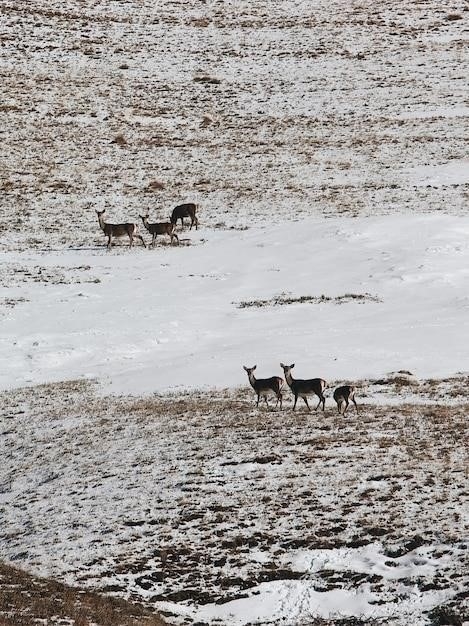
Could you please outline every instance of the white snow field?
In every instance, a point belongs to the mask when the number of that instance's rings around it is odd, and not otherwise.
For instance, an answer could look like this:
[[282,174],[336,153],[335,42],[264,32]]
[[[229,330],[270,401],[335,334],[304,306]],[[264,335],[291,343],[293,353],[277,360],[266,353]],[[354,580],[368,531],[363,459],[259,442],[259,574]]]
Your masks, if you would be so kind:
[[[183,0],[3,0],[0,4],[0,388],[0,559],[31,572],[139,602],[177,625],[434,626],[469,624],[468,388],[469,384],[469,174],[468,143],[469,9],[467,3],[431,0],[238,0],[234,2]],[[180,247],[161,240],[153,250],[121,240],[108,252],[94,210],[104,208],[109,222],[135,221],[148,244],[139,216],[150,210],[150,221],[165,221],[173,207],[182,202],[198,202],[200,229],[180,233]],[[292,364],[297,378],[324,377],[328,382],[325,412],[292,411],[292,395],[285,389],[283,411],[258,408],[242,366],[256,365],[258,377],[281,375],[280,362]],[[335,385],[355,384],[359,409],[339,416],[331,396]],[[16,618],[0,608],[0,620]]]
[[[1,323],[1,387],[6,388],[76,378],[96,378],[117,394],[138,394],[192,388],[230,387],[248,383],[242,366],[258,364],[257,375],[263,377],[281,373],[279,362],[296,362],[296,377],[320,376],[328,380],[384,377],[388,371],[409,370],[419,378],[442,377],[469,370],[469,218],[440,215],[396,216],[374,218],[308,219],[239,231],[191,231],[192,246],[163,246],[153,249],[115,247],[109,254],[104,248],[88,251],[2,253],[4,267],[22,268],[0,292],[0,298],[13,298],[18,304],[3,315]],[[41,271],[51,281],[25,282],[24,277]],[[294,302],[280,304],[268,301],[282,295]],[[53,271],[59,265],[61,274],[54,279]],[[293,301],[314,296],[318,301]]]

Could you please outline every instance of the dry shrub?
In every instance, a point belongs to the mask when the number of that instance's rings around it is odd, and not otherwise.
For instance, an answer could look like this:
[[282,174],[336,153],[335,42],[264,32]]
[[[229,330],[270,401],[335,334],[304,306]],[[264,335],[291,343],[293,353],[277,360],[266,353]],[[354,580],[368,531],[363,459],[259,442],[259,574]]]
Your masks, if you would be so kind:
[[221,83],[221,79],[212,76],[206,75],[195,75],[193,79],[194,83],[195,82],[210,84],[219,84]]
[[211,18],[206,17],[202,17],[204,18],[194,18],[190,19],[188,23],[190,26],[201,27],[208,27],[212,22]]
[[111,142],[112,144],[116,144],[120,146],[124,146],[127,145],[127,141],[123,135],[122,134],[118,134]]
[[161,181],[157,180],[153,180],[148,183],[147,188],[148,191],[153,191],[162,190],[165,188],[165,184]]

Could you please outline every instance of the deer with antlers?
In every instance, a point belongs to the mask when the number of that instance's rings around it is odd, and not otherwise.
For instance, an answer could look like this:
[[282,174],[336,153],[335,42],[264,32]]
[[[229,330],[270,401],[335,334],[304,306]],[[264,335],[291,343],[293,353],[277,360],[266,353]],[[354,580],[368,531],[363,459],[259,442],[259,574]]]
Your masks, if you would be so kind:
[[130,223],[113,224],[105,222],[103,217],[105,209],[101,211],[96,211],[99,223],[101,229],[108,238],[107,250],[111,249],[113,236],[117,238],[128,235],[130,242],[129,247],[132,247],[134,237],[139,238],[146,249],[146,245],[142,236],[138,232],[138,225],[135,223]]
[[319,402],[315,409],[316,410],[322,403],[322,409],[324,412],[325,406],[325,398],[323,393],[327,385],[326,381],[320,378],[308,379],[306,380],[293,378],[291,372],[295,364],[289,365],[284,365],[282,362],[280,365],[284,372],[286,381],[291,390],[294,395],[294,401],[293,410],[295,410],[298,398],[301,397],[304,401],[309,411],[311,410],[307,399],[308,396],[315,395],[319,397]]
[[196,214],[198,209],[198,205],[194,203],[187,203],[176,206],[173,210],[170,219],[171,223],[177,226],[177,222],[180,218],[181,222],[181,228],[184,229],[184,218],[188,216],[191,220],[190,230],[195,223],[195,228],[197,231],[198,225],[198,220]]
[[179,245],[179,239],[174,231],[176,227],[172,222],[149,223],[148,220],[149,215],[148,211],[146,215],[140,215],[144,226],[148,232],[152,234],[152,238],[151,247],[155,247],[156,237],[159,235],[168,235],[171,239],[171,245],[174,238]]
[[333,396],[337,404],[339,414],[345,415],[347,409],[351,400],[354,404],[358,415],[359,412],[357,404],[355,400],[355,387],[350,385],[345,385],[339,387],[334,391]]
[[272,394],[276,396],[277,400],[275,407],[275,409],[279,403],[282,410],[282,394],[281,392],[284,382],[282,378],[278,376],[274,376],[270,378],[262,379],[256,379],[254,373],[257,366],[255,365],[251,368],[244,366],[243,367],[247,373],[250,383],[257,395],[257,407],[259,406],[259,402],[261,397],[265,400],[267,407],[270,408],[268,402],[268,396]]

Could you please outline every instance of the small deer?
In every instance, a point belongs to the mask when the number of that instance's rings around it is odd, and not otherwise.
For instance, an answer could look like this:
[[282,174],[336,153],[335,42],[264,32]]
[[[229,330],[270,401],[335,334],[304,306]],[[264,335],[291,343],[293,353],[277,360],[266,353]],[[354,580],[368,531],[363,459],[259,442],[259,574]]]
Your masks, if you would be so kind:
[[275,407],[280,403],[280,411],[282,408],[282,395],[281,390],[284,384],[283,378],[276,376],[265,379],[256,379],[253,373],[257,366],[255,365],[251,368],[243,366],[248,375],[249,381],[257,395],[257,403],[256,405],[258,408],[261,395],[264,399],[268,408],[270,408],[267,400],[268,395],[273,394],[276,396],[277,400]]
[[358,408],[357,404],[355,400],[355,394],[356,388],[350,385],[346,385],[338,387],[334,392],[333,397],[337,404],[339,414],[345,415],[347,409],[351,400],[354,404],[358,415]]
[[181,221],[181,228],[184,229],[184,218],[188,216],[191,220],[190,230],[194,224],[197,231],[198,225],[198,220],[196,216],[196,212],[199,206],[194,203],[187,203],[176,206],[173,210],[170,219],[171,223],[176,225],[179,218]]
[[305,380],[299,379],[293,379],[291,372],[295,364],[289,365],[284,365],[282,362],[280,365],[284,372],[286,381],[291,390],[294,395],[294,401],[293,410],[295,410],[298,398],[301,397],[304,401],[309,411],[311,410],[307,399],[309,395],[315,395],[319,397],[319,402],[315,409],[316,410],[322,403],[322,410],[325,411],[325,399],[323,392],[327,385],[326,381],[320,378],[309,379]]
[[179,245],[179,241],[178,236],[174,232],[175,228],[175,224],[170,222],[152,223],[148,222],[149,213],[143,216],[141,214],[140,216],[147,231],[152,234],[152,241],[150,245],[154,248],[155,244],[157,235],[168,235],[171,239],[171,245],[174,238]]
[[104,218],[103,216],[105,209],[101,211],[96,211],[100,227],[108,239],[107,249],[111,249],[111,242],[113,237],[121,237],[126,235],[129,237],[130,243],[129,247],[132,247],[134,237],[139,238],[146,249],[146,245],[142,236],[138,234],[138,225],[134,223],[129,223],[113,224],[104,222]]

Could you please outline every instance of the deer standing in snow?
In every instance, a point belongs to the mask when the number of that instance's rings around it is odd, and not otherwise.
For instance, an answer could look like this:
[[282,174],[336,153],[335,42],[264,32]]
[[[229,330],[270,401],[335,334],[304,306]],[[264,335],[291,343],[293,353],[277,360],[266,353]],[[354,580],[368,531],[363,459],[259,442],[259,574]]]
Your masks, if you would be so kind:
[[176,225],[179,218],[181,221],[181,228],[184,229],[184,217],[189,217],[191,220],[190,230],[194,224],[197,231],[198,225],[198,220],[196,216],[196,212],[199,206],[194,203],[187,203],[176,206],[173,210],[170,219],[171,223]]
[[148,221],[149,214],[143,215],[145,216],[140,215],[140,216],[147,231],[152,234],[152,239],[151,246],[154,247],[155,245],[157,235],[168,235],[171,239],[171,243],[173,243],[173,239],[176,239],[177,243],[179,244],[178,236],[174,232],[176,226],[172,222],[150,223]]
[[101,211],[96,211],[100,227],[104,233],[108,238],[108,242],[107,246],[108,250],[113,246],[111,242],[113,237],[117,237],[128,236],[130,241],[129,247],[132,247],[134,237],[140,239],[145,248],[146,246],[142,236],[138,234],[138,225],[135,223],[126,223],[116,224],[106,223],[103,216],[105,209]]
[[269,406],[267,396],[273,394],[276,396],[277,400],[275,407],[280,403],[280,409],[282,409],[282,395],[281,390],[284,384],[283,378],[276,376],[265,379],[256,379],[254,373],[253,373],[257,366],[255,365],[251,368],[243,366],[248,375],[249,381],[257,395],[257,408],[259,404],[260,397],[263,397],[269,409]]
[[357,404],[355,400],[355,387],[350,385],[347,385],[336,388],[333,394],[334,400],[336,401],[338,408],[338,412],[344,416],[351,400],[354,404],[358,415],[358,408]]
[[324,412],[325,406],[325,399],[323,392],[327,385],[326,381],[320,378],[309,379],[305,380],[301,379],[293,379],[291,372],[295,364],[289,365],[284,365],[282,362],[280,365],[284,372],[286,381],[291,390],[294,395],[294,401],[293,410],[295,410],[298,398],[298,397],[302,397],[309,411],[311,410],[307,399],[309,395],[315,395],[319,397],[319,402],[315,409],[316,410],[322,403],[322,409]]

